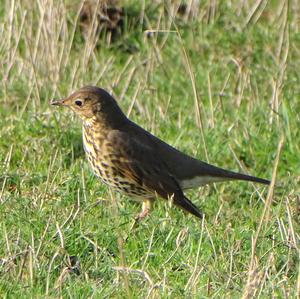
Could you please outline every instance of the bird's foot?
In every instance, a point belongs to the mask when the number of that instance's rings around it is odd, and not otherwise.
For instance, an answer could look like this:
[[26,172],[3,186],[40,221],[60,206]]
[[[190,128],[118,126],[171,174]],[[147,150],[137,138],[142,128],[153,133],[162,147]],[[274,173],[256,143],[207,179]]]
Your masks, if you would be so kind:
[[136,218],[137,221],[141,221],[147,217],[150,213],[150,207],[146,207],[145,209],[144,206],[141,212],[140,212]]
[[147,217],[150,213],[152,205],[152,201],[148,200],[146,200],[145,202],[144,200],[142,207],[142,211],[135,217],[131,226],[129,230],[129,233],[126,239],[126,241],[127,241],[129,234],[137,227],[139,223]]
[[147,217],[150,213],[150,209],[146,208],[148,209],[142,209],[142,211],[135,217],[133,222],[130,228],[130,229],[129,233],[130,232],[136,228],[139,223]]

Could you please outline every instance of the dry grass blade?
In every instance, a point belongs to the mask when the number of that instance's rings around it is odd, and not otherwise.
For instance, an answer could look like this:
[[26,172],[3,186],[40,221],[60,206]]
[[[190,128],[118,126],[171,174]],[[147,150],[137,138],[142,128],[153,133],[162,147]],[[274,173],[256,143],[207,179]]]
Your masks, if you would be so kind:
[[249,272],[248,277],[247,283],[243,293],[242,299],[248,299],[255,298],[261,284],[263,276],[263,271],[260,271],[259,268],[258,263],[259,262],[255,261],[252,266],[252,270]]
[[[299,261],[298,269],[298,274],[297,285],[297,289],[298,299],[300,296],[299,297],[300,292],[300,263]],[[300,261],[300,252],[299,254],[298,257],[299,255],[299,259]]]
[[254,24],[256,23],[263,12],[268,2],[268,0],[257,0],[253,6],[252,7],[248,15],[244,24],[244,28],[248,26],[250,23]]
[[51,273],[53,264],[56,258],[59,256],[60,250],[57,250],[54,255],[53,255],[48,267],[48,271],[46,281],[46,289],[45,293],[47,297],[49,293],[49,292],[51,277]]
[[9,168],[12,155],[13,150],[13,146],[11,144],[9,151],[6,156],[4,160],[4,162],[2,166],[2,173],[4,176],[4,181],[3,179],[0,195],[0,203],[2,203],[2,205],[5,201],[4,194],[5,187],[7,182],[7,176],[4,174],[7,174]]
[[[112,203],[113,216],[115,220],[117,229],[117,237],[119,253],[120,254],[121,266],[122,269],[127,269],[126,264],[125,252],[124,245],[124,240],[121,234],[120,229],[120,223],[119,218],[120,220],[118,205],[114,194],[112,190],[110,189],[109,188],[110,196]],[[127,294],[127,298],[131,298],[131,294],[130,290],[129,283],[128,271],[126,270],[124,271],[123,272],[123,277],[125,288]]]
[[181,48],[185,61],[186,67],[188,71],[190,78],[192,86],[194,97],[194,104],[196,120],[198,126],[200,130],[201,139],[202,141],[206,159],[207,162],[209,162],[209,158],[205,139],[204,135],[203,122],[202,120],[200,102],[201,104],[200,98],[197,91],[195,77],[189,57],[184,46],[182,38],[180,33],[175,23],[174,24],[174,25],[176,29],[179,41]]
[[199,264],[198,266],[200,256],[200,252],[202,244],[203,239],[203,235],[205,224],[205,217],[203,217],[201,224],[201,233],[198,244],[197,253],[193,271],[188,281],[185,286],[185,291],[186,291],[190,288],[191,288],[195,285],[200,274],[204,269],[202,266],[199,270]]
[[119,271],[126,273],[132,273],[137,274],[142,277],[145,281],[147,281],[150,287],[154,286],[153,285],[153,282],[148,273],[142,270],[138,269],[134,269],[127,267],[113,267],[114,270]]
[[127,78],[125,85],[119,97],[119,100],[122,101],[124,99],[125,95],[126,94],[129,87],[134,77],[134,75],[136,71],[136,67],[132,67],[130,70],[128,75]]
[[210,113],[209,124],[211,128],[214,128],[215,126],[214,112],[214,108],[212,96],[211,83],[210,75],[208,72],[207,76],[208,88],[208,92],[210,107]]
[[[254,285],[258,287],[257,283],[253,284],[253,279],[254,275],[258,270],[258,262],[256,262],[256,251],[258,238],[263,226],[267,226],[269,219],[270,210],[273,199],[274,188],[275,188],[277,170],[284,139],[282,135],[279,141],[277,151],[277,155],[274,164],[272,178],[269,188],[263,212],[261,216],[260,222],[253,240],[252,245],[252,251],[251,258],[249,266],[248,282],[244,290],[243,294],[243,298],[250,298],[248,294],[253,294],[254,290],[253,289]],[[249,286],[252,286],[250,291]]]

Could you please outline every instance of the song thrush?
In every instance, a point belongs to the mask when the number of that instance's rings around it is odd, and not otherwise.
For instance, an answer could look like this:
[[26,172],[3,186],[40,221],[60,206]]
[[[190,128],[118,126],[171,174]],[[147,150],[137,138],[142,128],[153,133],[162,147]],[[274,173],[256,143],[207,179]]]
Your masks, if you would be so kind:
[[226,170],[213,166],[184,154],[151,134],[128,119],[121,110],[116,101],[109,93],[100,88],[92,86],[85,86],[67,97],[57,101],[52,101],[51,105],[68,106],[83,120],[83,145],[89,162],[95,174],[105,183],[111,187],[143,203],[143,207],[140,215],[141,219],[148,214],[152,204],[158,197],[168,200],[172,200],[175,205],[199,218],[203,217],[201,211],[184,195],[183,190],[200,186],[210,183],[229,180],[241,180],[269,184],[268,180]]

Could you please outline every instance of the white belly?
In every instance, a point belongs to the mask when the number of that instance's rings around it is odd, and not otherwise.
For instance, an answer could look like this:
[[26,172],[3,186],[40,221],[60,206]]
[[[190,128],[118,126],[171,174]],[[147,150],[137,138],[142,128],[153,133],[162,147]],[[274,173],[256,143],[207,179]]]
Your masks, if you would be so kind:
[[198,177],[193,177],[193,178],[180,181],[180,185],[182,189],[187,189],[191,188],[200,187],[207,184],[229,180],[229,179],[224,178],[220,177],[204,176],[196,176]]

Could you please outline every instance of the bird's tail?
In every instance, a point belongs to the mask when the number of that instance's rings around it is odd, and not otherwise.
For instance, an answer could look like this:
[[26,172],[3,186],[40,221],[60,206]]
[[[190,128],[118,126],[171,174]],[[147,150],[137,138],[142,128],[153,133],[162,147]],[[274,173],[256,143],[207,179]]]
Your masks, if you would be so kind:
[[183,190],[191,188],[199,187],[211,183],[224,181],[231,180],[239,180],[250,181],[265,184],[267,185],[270,184],[270,181],[265,179],[260,178],[227,170],[202,162],[200,163],[198,168],[199,170],[192,176],[188,178],[186,177],[180,180],[180,185]]
[[270,183],[270,181],[268,180],[253,176],[239,173],[229,171],[221,169],[224,171],[222,173],[224,178],[235,179],[239,180],[250,181],[264,184],[269,185]]
[[203,214],[202,213],[198,208],[198,207],[191,202],[187,197],[183,196],[181,196],[180,199],[175,199],[173,203],[182,209],[201,219],[203,218]]

